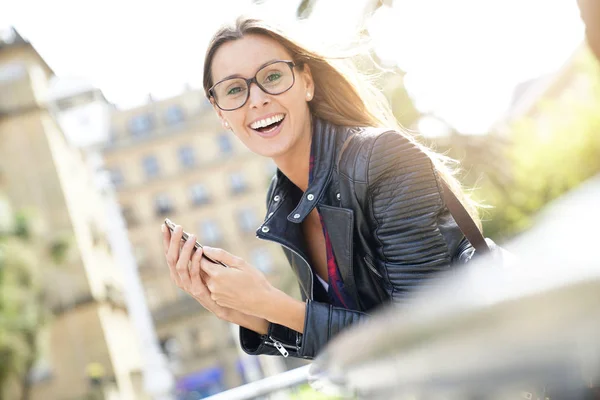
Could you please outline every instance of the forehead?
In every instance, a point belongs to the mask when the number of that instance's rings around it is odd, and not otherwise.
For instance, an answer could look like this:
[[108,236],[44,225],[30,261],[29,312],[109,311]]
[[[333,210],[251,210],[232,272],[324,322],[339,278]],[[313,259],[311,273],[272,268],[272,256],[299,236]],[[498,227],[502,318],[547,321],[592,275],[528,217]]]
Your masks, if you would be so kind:
[[274,60],[292,60],[291,54],[279,43],[275,40],[266,36],[254,34],[249,34],[240,39],[228,42],[222,45],[215,54],[212,63],[212,76],[214,84],[226,77],[233,75],[238,75],[249,78],[254,75],[261,66],[267,62]]

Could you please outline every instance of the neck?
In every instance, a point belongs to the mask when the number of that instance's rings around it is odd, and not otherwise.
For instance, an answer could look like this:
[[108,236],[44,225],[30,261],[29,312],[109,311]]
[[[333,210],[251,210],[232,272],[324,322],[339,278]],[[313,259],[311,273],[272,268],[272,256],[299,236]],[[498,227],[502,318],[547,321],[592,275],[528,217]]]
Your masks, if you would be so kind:
[[300,189],[304,192],[308,189],[309,171],[309,163],[312,139],[312,125],[311,118],[307,118],[307,125],[303,128],[308,130],[302,134],[299,140],[292,149],[284,155],[273,159],[275,163],[285,176]]

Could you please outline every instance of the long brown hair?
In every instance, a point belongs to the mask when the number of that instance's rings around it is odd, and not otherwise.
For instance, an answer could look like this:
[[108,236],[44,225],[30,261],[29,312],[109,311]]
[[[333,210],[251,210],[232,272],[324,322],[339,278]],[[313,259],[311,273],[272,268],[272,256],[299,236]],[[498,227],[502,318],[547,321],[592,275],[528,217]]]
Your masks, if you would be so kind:
[[455,175],[454,161],[443,155],[435,152],[418,142],[399,125],[391,110],[389,103],[380,90],[371,83],[370,77],[360,72],[350,57],[325,56],[302,45],[279,29],[259,19],[240,17],[231,25],[225,25],[219,29],[210,41],[204,60],[203,85],[206,96],[210,97],[208,91],[213,86],[212,63],[215,53],[225,43],[240,39],[249,34],[262,35],[271,38],[281,44],[292,56],[293,61],[301,68],[305,65],[309,66],[314,83],[314,95],[309,105],[311,113],[315,116],[340,126],[363,127],[378,127],[394,129],[421,148],[431,159],[439,175],[448,185],[461,201],[481,229],[481,224],[477,211],[477,205],[465,195]]

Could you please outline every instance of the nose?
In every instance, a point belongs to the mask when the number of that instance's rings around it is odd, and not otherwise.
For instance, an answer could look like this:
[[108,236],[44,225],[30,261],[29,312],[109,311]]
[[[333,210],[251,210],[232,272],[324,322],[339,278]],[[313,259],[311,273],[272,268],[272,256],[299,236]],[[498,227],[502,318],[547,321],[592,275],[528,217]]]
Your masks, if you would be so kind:
[[269,95],[259,88],[257,84],[253,82],[250,84],[249,91],[249,97],[248,101],[251,108],[257,108],[265,105],[270,102]]

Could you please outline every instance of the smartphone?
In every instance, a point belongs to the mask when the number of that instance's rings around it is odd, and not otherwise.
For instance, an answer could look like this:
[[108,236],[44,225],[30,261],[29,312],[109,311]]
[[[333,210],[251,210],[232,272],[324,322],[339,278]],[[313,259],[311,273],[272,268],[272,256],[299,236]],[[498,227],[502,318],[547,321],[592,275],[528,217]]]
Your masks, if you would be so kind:
[[[164,222],[166,226],[167,226],[172,234],[174,230],[176,225],[168,218],[166,218]],[[213,259],[207,256],[203,253],[203,257],[216,264],[222,265],[223,266],[229,268],[227,265],[222,262]],[[182,236],[182,240],[186,241],[190,238],[190,234],[184,231],[183,230]],[[197,240],[195,243],[195,248],[202,249],[203,247]]]

